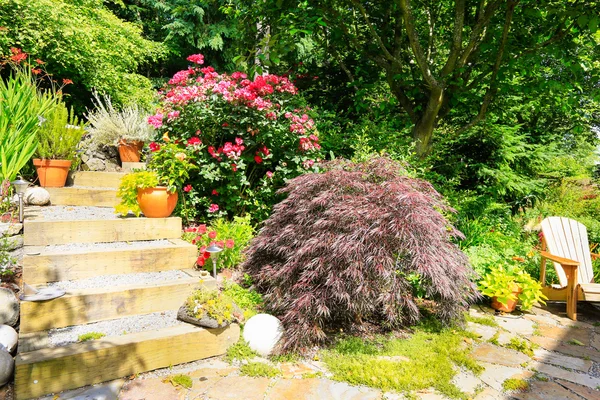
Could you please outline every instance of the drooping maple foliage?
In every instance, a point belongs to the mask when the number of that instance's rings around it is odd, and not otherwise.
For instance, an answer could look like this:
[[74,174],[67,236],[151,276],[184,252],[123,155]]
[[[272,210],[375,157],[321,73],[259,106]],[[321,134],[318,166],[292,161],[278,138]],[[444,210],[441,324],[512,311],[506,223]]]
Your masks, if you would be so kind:
[[327,330],[336,329],[354,330],[367,321],[393,328],[417,322],[421,316],[414,284],[415,276],[419,281],[419,291],[427,298],[434,301],[437,316],[446,323],[460,315],[461,311],[478,296],[470,277],[473,273],[466,257],[451,239],[463,237],[441,213],[452,211],[428,182],[408,177],[400,164],[385,158],[377,158],[360,165],[338,160],[325,164],[323,173],[308,173],[293,179],[281,191],[288,197],[274,207],[274,211],[250,246],[243,267],[264,294],[267,309],[282,319],[286,331],[281,350],[297,350],[324,341]]

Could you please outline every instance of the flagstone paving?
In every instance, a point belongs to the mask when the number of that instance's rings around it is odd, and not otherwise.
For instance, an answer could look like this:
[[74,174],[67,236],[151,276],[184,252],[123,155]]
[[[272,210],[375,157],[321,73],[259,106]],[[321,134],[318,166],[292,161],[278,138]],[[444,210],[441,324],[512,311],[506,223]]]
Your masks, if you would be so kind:
[[[475,317],[493,317],[497,324],[495,327],[469,322],[466,329],[480,338],[473,342],[472,356],[483,368],[482,374],[476,375],[469,371],[458,370],[452,382],[474,400],[528,399],[535,400],[565,399],[570,400],[600,400],[600,325],[600,312],[593,307],[580,305],[579,314],[582,321],[574,322],[564,317],[564,305],[555,307],[535,308],[529,313],[496,316],[490,309],[478,306],[472,308],[469,313]],[[228,364],[218,358],[193,363],[188,369],[145,374],[128,381],[118,380],[82,390],[62,393],[55,399],[140,400],[216,400],[239,399],[282,400],[335,399],[394,400],[412,398],[439,400],[447,398],[432,389],[403,394],[333,381],[322,363],[309,360],[274,364],[282,372],[277,378],[253,378],[241,375],[239,366]],[[174,387],[165,376],[180,373],[187,375],[192,379],[192,388]],[[529,389],[523,392],[506,392],[502,384],[508,379],[528,381]],[[514,339],[534,347],[533,357],[508,347]],[[411,362],[401,357],[391,358],[393,362]]]

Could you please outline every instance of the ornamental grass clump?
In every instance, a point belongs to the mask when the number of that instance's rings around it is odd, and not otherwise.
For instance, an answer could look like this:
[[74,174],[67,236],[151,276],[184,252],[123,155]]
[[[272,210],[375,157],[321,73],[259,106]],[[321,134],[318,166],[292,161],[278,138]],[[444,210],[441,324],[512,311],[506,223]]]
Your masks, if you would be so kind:
[[[416,323],[422,317],[416,292],[421,292],[441,320],[447,323],[460,316],[463,310],[479,296],[470,278],[473,273],[466,257],[452,240],[463,237],[441,213],[453,211],[427,181],[406,177],[400,164],[385,158],[378,158],[362,164],[336,161],[325,164],[323,174],[309,173],[291,180],[282,191],[288,197],[274,207],[274,211],[250,246],[243,267],[264,294],[265,308],[279,317],[287,331],[281,343],[282,351],[297,351],[325,340],[327,332],[342,329],[349,331],[362,330],[373,323],[390,328]],[[415,273],[420,277],[418,291],[411,282]]]

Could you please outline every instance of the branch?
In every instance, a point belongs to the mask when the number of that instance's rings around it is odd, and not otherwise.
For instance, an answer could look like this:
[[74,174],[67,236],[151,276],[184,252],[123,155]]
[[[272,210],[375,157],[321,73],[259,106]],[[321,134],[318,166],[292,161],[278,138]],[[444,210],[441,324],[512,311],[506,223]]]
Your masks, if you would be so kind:
[[441,72],[442,77],[449,75],[453,71],[460,53],[462,45],[462,33],[464,24],[465,12],[465,0],[456,0],[455,15],[452,46],[448,59]]
[[343,61],[341,57],[335,48],[331,47],[333,48],[330,49],[341,68],[346,74],[354,90],[354,91],[358,91],[358,88],[355,83],[355,79],[352,73],[347,67]]
[[501,40],[490,80],[490,84],[486,91],[484,98],[479,111],[476,117],[472,121],[465,125],[456,132],[457,135],[470,129],[484,119],[487,109],[493,98],[497,90],[497,77],[502,61],[503,55],[507,42],[515,6],[518,4],[519,0],[508,0],[507,5],[506,16]]
[[571,30],[575,23],[575,20],[571,22],[571,23],[566,29],[562,29],[563,24],[567,20],[563,20],[563,21],[557,29],[553,36],[541,43],[537,45],[532,48],[525,50],[519,54],[514,56],[513,59],[517,59],[527,54],[535,53],[542,48],[547,46],[563,38]]
[[390,62],[395,63],[393,62],[399,63],[389,51],[378,34],[370,20],[370,19],[365,9],[362,5],[358,0],[351,0],[354,5],[358,8],[366,22],[367,26],[373,37],[376,41],[378,45],[383,52],[385,56]]
[[458,67],[460,68],[465,65],[465,63],[471,53],[476,46],[479,40],[484,29],[489,23],[494,14],[504,0],[499,0],[490,3],[489,2],[483,11],[478,10],[477,22],[473,29],[468,43],[460,57],[457,63]]
[[431,72],[429,65],[421,47],[414,24],[414,19],[409,3],[408,5],[409,0],[397,0],[402,12],[403,19],[410,45],[416,61],[426,82],[432,87],[441,87]]

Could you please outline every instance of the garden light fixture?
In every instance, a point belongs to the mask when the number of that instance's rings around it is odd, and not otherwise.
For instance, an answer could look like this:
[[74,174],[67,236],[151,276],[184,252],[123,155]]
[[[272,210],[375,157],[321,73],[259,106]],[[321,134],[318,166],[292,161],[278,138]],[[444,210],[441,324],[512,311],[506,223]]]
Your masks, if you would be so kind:
[[11,182],[12,185],[15,189],[19,199],[19,222],[22,223],[24,219],[23,196],[30,183],[30,182],[24,180],[20,176],[19,179]]
[[211,244],[206,250],[206,252],[210,253],[210,259],[212,260],[213,266],[213,276],[216,280],[217,276],[217,272],[216,268],[217,260],[219,256],[219,253],[224,249],[219,247],[214,244]]

